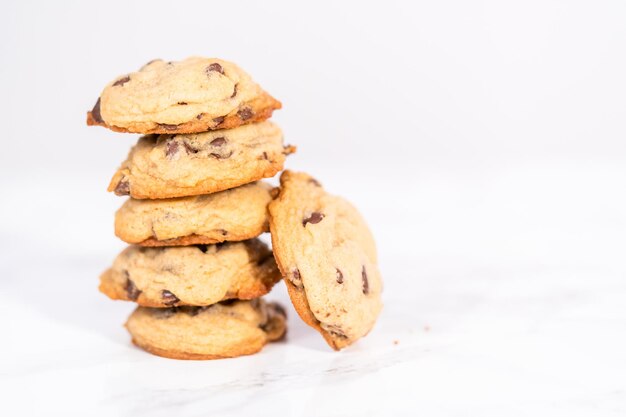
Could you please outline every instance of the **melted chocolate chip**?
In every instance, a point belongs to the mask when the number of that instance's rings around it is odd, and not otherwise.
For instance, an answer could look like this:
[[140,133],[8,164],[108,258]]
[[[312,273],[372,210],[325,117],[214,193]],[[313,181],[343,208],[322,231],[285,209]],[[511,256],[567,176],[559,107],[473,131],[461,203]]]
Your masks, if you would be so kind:
[[219,147],[225,144],[228,141],[223,137],[220,137],[213,139],[210,143],[211,146]]
[[226,159],[232,156],[233,152],[232,149],[230,152],[225,154],[215,153],[210,153],[210,156],[215,158],[218,159]]
[[125,285],[124,284],[124,289],[126,292],[128,299],[132,301],[136,301],[141,293],[143,292],[137,288],[132,280],[131,280],[127,277],[129,276],[128,271],[125,271],[127,278]]
[[194,147],[190,144],[188,142],[184,141],[183,143],[185,150],[187,153],[188,154],[195,154],[199,152],[199,149],[198,149]]
[[119,196],[123,196],[131,194],[130,193],[130,188],[128,180],[124,179],[122,179],[117,185],[114,190],[114,193]]
[[323,329],[332,335],[343,339],[347,339],[348,337],[340,327],[323,323],[322,322],[321,326]]
[[99,97],[91,112],[92,118],[98,123],[104,123],[104,122],[101,116],[100,107],[100,105],[101,101]]
[[159,123],[158,126],[168,131],[174,131],[178,130],[179,125],[173,124],[167,124]]
[[309,178],[308,182],[318,187],[322,187],[321,183],[314,178]]
[[365,266],[363,266],[362,271],[362,290],[365,295],[367,295],[369,292],[369,284],[367,275],[366,271]]
[[271,303],[267,305],[273,312],[283,316],[283,317],[287,317],[287,315],[286,311],[282,306],[277,303]]
[[235,84],[233,91],[233,92],[230,98],[234,98],[236,96],[237,92],[238,84]]
[[288,277],[289,281],[297,288],[299,289],[303,288],[300,272],[297,268],[294,268],[291,273]]
[[212,306],[191,306],[186,309],[185,312],[186,313],[193,317],[209,309]]
[[188,103],[186,102],[179,102],[176,104],[181,105],[188,105]]
[[220,116],[212,119],[216,126],[220,124],[225,120],[225,116]]
[[154,59],[150,61],[143,65],[140,69],[141,70],[142,70],[146,67],[155,62],[160,61],[162,60],[160,59]]
[[179,147],[179,142],[173,139],[170,139],[170,140],[166,142],[166,157],[171,158],[178,153]]
[[178,308],[174,307],[170,307],[172,308],[161,308],[151,310],[154,311],[155,318],[160,319],[165,319],[169,318],[173,316],[178,312]]
[[224,71],[222,67],[219,63],[211,63],[206,69],[207,74],[209,74],[211,72],[219,72],[220,74],[224,74]]
[[317,224],[322,221],[323,217],[324,219],[324,214],[319,212],[314,212],[309,216],[311,217],[305,218],[302,223],[305,227],[307,223],[316,224]]
[[267,251],[269,252],[262,254],[257,261],[256,264],[260,266],[261,265],[262,265],[268,260],[271,258],[273,258],[273,255],[271,251]]
[[128,76],[124,76],[126,77],[121,78],[114,83],[113,86],[122,86],[129,81],[130,81],[130,77]]
[[161,295],[163,303],[167,306],[173,306],[181,300],[174,294],[168,290],[162,290]]
[[240,109],[237,113],[237,114],[242,121],[248,120],[248,119],[252,118],[254,114],[251,108],[246,107],[242,109]]
[[336,269],[336,279],[339,284],[342,284],[344,281],[343,275],[342,271],[337,268]]

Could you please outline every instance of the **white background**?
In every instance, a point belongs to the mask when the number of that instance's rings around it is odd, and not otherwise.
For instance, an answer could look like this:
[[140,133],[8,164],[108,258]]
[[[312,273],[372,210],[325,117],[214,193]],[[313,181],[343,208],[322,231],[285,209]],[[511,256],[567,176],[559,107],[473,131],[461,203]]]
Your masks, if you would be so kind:
[[[346,2],[244,1],[128,1],[4,2],[0,5],[0,190],[0,318],[0,388],[3,413],[14,415],[242,415],[619,416],[626,414],[626,138],[626,3],[619,1]],[[361,209],[377,237],[385,286],[383,314],[372,334],[344,352],[332,353],[314,331],[303,325],[290,307],[289,338],[251,357],[209,362],[182,362],[153,357],[131,346],[122,324],[133,306],[110,301],[96,291],[98,275],[124,246],[112,234],[113,213],[123,200],[105,192],[106,184],[137,136],[85,127],[85,115],[106,83],[156,57],[174,61],[191,55],[215,56],[237,62],[285,106],[273,118],[284,128],[286,141],[299,147],[286,166],[314,174],[330,191],[346,196]],[[270,296],[289,304],[282,284]]]

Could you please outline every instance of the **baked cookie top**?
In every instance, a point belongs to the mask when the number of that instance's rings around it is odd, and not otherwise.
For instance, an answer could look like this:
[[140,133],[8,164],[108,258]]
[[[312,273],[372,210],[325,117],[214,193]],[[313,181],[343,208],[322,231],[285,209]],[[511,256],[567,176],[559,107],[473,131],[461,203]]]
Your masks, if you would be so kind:
[[258,239],[240,242],[231,242],[215,245],[205,245],[155,248],[131,246],[122,251],[115,260],[111,268],[104,272],[100,279],[100,291],[113,299],[133,301],[142,306],[157,307],[166,307],[186,305],[205,306],[229,299],[252,299],[268,293],[281,276],[270,249]]
[[115,214],[115,234],[125,242],[145,246],[168,246],[217,243],[225,241],[239,241],[253,238],[268,230],[267,205],[271,200],[270,191],[272,187],[264,182],[257,182],[212,194],[168,199],[140,200],[129,198]]
[[232,188],[267,177],[272,177],[283,168],[286,155],[295,152],[295,148],[290,146],[283,147],[283,135],[279,127],[268,121],[231,129],[184,135],[148,135],[140,138],[111,180],[108,190],[120,195],[127,195],[139,199],[159,199],[212,193]]
[[286,316],[283,308],[278,303],[268,303],[259,298],[251,301],[236,301],[220,303],[205,307],[180,307],[160,309],[156,308],[138,307],[131,315],[125,325],[132,337],[133,343],[151,353],[161,356],[178,359],[215,359],[245,355],[257,352],[268,342],[278,340],[283,337],[286,331]]
[[149,62],[138,71],[117,78],[105,87],[92,110],[87,114],[87,124],[103,126],[118,132],[147,133],[194,133],[217,129],[226,129],[269,118],[274,110],[281,108],[281,103],[268,94],[257,84],[243,70],[233,63],[215,58],[190,57],[182,61],[168,62],[159,59]]
[[285,171],[280,178],[280,193],[269,205],[270,225],[274,254],[287,286],[290,297],[297,311],[305,322],[319,331],[332,348],[341,349],[367,334],[374,325],[382,306],[381,297],[382,283],[378,265],[374,239],[363,218],[353,206],[344,199],[328,194],[315,179],[306,174]]

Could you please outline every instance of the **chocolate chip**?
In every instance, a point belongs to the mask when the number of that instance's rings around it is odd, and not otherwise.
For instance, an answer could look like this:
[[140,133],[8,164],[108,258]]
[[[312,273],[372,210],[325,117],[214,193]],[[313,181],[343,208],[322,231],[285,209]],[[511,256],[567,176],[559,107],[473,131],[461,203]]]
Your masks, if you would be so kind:
[[240,109],[237,113],[237,114],[242,121],[248,120],[248,119],[252,118],[254,114],[251,108],[246,107],[242,109]]
[[161,294],[163,303],[167,306],[173,306],[181,300],[178,297],[168,290],[162,290]]
[[128,278],[128,271],[125,271],[127,278],[126,282],[124,286],[124,290],[126,291],[127,296],[129,300],[136,301],[141,293],[143,292],[137,288],[133,281]]
[[187,153],[188,154],[195,154],[199,152],[199,149],[198,149],[194,147],[186,141],[183,142],[183,143],[185,150]]
[[231,150],[230,152],[225,154],[215,153],[210,153],[210,156],[215,158],[218,159],[226,159],[232,156],[233,155],[233,151]]
[[171,158],[178,153],[179,146],[179,142],[173,139],[171,139],[166,142],[166,157]]
[[362,271],[362,283],[363,287],[362,288],[363,293],[366,295],[369,293],[369,286],[368,279],[366,271],[365,266],[363,266]]
[[179,126],[180,125],[172,124],[167,124],[159,123],[158,126],[168,131],[174,131],[178,130]]
[[305,218],[302,223],[305,227],[307,223],[316,224],[317,224],[322,221],[323,217],[324,219],[324,214],[319,212],[314,212],[309,216],[311,217]]
[[321,183],[314,178],[309,178],[308,182],[318,187],[322,187]]
[[213,139],[210,143],[211,146],[219,147],[225,144],[228,141],[223,137],[220,137]]
[[300,272],[297,268],[293,268],[291,274],[287,275],[289,280],[296,288],[301,289],[303,288]]
[[124,179],[122,179],[117,185],[114,190],[114,193],[119,196],[123,196],[131,194],[130,193],[130,188],[128,180]]
[[211,72],[219,72],[220,74],[224,74],[224,71],[222,67],[219,63],[211,63],[206,69],[207,74],[209,74]]
[[233,92],[230,98],[234,98],[236,95],[237,94],[237,90],[238,84],[235,84]]
[[343,339],[347,339],[348,337],[340,327],[323,323],[321,323],[321,327],[326,331],[332,335]]
[[339,284],[342,284],[344,282],[343,273],[337,267],[336,270],[336,279]]
[[287,315],[286,311],[280,304],[276,303],[270,303],[266,305],[270,308],[273,312],[283,316],[283,317],[287,317]]
[[271,251],[268,251],[268,252],[261,255],[257,261],[256,264],[260,266],[261,265],[262,265],[270,259],[273,258],[273,255]]
[[212,120],[215,124],[215,126],[219,125],[220,124],[225,120],[225,116],[220,116],[218,117],[212,119]]
[[200,244],[196,246],[201,252],[206,253],[207,253],[208,249],[208,245],[204,244]]
[[130,81],[130,77],[128,76],[126,76],[116,81],[113,85],[114,86],[122,86],[129,81]]
[[201,120],[203,118],[203,114],[201,113],[202,114],[198,114],[196,117],[197,120]]
[[146,67],[155,62],[160,61],[162,60],[160,59],[154,59],[150,61],[143,65],[140,69],[141,70],[142,70]]
[[173,307],[169,308],[162,308],[152,309],[155,313],[155,317],[158,319],[166,319],[175,315],[179,310],[177,307]]
[[179,307],[183,310],[182,311],[189,315],[193,317],[198,315],[198,314],[207,310],[210,306],[189,306],[187,307]]
[[101,116],[100,107],[100,105],[101,101],[99,97],[91,112],[92,118],[98,123],[104,123],[104,122]]
[[186,102],[179,102],[176,104],[181,105],[188,105],[188,103]]
[[223,235],[221,236],[226,236],[228,235],[228,231],[223,229],[221,229],[220,232]]
[[269,160],[267,153],[267,152],[264,151],[262,155],[264,160]]

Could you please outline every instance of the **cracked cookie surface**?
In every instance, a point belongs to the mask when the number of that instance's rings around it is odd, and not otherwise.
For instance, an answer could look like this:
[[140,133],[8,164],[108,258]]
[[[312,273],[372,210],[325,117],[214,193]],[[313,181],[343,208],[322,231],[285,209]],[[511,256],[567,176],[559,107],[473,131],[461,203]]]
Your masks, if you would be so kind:
[[280,177],[280,193],[268,206],[274,255],[285,280],[292,303],[303,320],[320,332],[330,346],[337,350],[351,344],[368,333],[374,325],[382,307],[381,297],[382,283],[377,263],[377,257],[374,239],[363,218],[353,206],[342,198],[328,194],[315,179],[306,174],[286,171]]
[[269,118],[274,110],[281,108],[281,103],[263,90],[251,77],[235,64],[215,58],[190,57],[182,61],[172,61],[154,60],[143,66],[139,71],[118,77],[104,88],[94,107],[87,115],[87,124],[103,126],[118,132],[147,133],[194,133],[218,129],[228,129]]
[[99,290],[112,299],[133,301],[142,306],[153,307],[167,307],[187,305],[196,306],[204,306],[230,299],[251,299],[267,294],[281,277],[270,249],[258,239],[239,242],[229,242],[221,244],[156,248],[131,246],[122,251],[114,261],[112,266],[101,275]]
[[222,130],[186,135],[148,135],[140,138],[111,180],[108,190],[120,195],[128,195],[137,199],[160,199],[214,193],[273,176],[283,168],[286,155],[296,151],[292,146],[283,147],[282,131],[275,124],[265,121],[228,130]]
[[225,241],[239,241],[253,238],[268,230],[267,205],[271,200],[270,192],[272,188],[268,183],[257,182],[212,194],[168,199],[140,200],[129,198],[115,214],[115,234],[125,242],[145,246],[170,246],[219,243]]
[[216,304],[206,307],[179,307],[162,309],[143,307],[138,307],[130,316],[125,326],[131,335],[134,344],[153,354],[169,358],[200,360],[226,358],[252,354],[261,350],[266,343],[282,339],[286,331],[286,316],[283,308],[277,303],[266,302],[260,298],[249,301],[236,301]]

